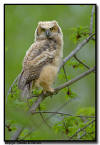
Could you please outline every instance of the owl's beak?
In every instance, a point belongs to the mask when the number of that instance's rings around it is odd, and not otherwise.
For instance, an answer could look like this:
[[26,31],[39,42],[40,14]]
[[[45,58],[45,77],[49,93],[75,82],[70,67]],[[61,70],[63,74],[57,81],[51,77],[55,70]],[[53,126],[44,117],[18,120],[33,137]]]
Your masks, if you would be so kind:
[[49,29],[47,29],[46,32],[46,36],[49,37],[50,37],[50,33],[51,33]]

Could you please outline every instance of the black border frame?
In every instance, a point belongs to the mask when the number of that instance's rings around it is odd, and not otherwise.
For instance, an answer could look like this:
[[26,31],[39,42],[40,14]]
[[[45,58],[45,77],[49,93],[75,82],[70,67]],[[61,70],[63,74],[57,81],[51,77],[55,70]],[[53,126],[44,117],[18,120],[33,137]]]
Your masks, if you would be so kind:
[[[55,3],[54,4],[50,3],[41,3],[43,4],[39,3],[6,3],[2,6],[4,6],[3,8],[4,20],[4,30],[3,28],[4,32],[3,30],[4,34],[4,55],[3,53],[4,57],[4,119],[3,117],[4,121],[4,142],[7,144],[16,144],[14,143],[21,144],[29,144],[34,143],[32,144],[41,143],[97,143],[98,140],[97,135],[98,132],[97,127],[97,122],[98,124],[97,119],[98,119],[97,116],[97,112],[98,114],[97,109],[98,105],[97,102],[98,104],[97,97],[98,90],[97,86],[98,88],[97,83],[98,85],[97,78],[97,65],[98,67],[97,61],[98,57],[97,46],[98,43],[97,38],[97,15],[98,17],[97,12],[97,4],[94,3],[90,4],[92,3],[83,4],[85,3],[80,4],[82,3],[78,4],[80,3],[72,3],[74,4],[70,3],[71,4],[63,3],[59,4]],[[95,120],[95,140],[6,140],[5,137],[5,6],[7,5],[95,5],[95,117],[96,115]]]

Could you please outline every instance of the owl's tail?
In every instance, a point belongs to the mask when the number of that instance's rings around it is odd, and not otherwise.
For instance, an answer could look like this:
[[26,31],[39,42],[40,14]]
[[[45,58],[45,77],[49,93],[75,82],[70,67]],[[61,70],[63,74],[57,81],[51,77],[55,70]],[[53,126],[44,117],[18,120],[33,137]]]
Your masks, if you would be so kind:
[[23,90],[26,84],[26,80],[25,76],[24,71],[22,71],[19,77],[18,82],[18,88],[22,90]]
[[30,98],[30,89],[28,83],[24,88],[21,93],[21,98],[24,100],[28,98],[29,96]]

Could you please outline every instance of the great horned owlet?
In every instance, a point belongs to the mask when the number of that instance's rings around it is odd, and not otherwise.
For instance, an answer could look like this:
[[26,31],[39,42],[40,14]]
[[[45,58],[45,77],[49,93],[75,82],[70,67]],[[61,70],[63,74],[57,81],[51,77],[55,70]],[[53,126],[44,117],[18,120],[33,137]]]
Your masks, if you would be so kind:
[[61,60],[63,56],[63,35],[61,29],[56,21],[42,21],[44,22],[39,22],[37,28],[35,32],[35,41],[30,47],[26,53],[25,57],[24,58],[22,71],[20,77],[19,76],[18,86],[22,91],[24,96],[27,96],[28,92],[33,88],[38,87],[42,87],[44,92],[52,92],[55,90],[51,87],[55,79],[61,63]]

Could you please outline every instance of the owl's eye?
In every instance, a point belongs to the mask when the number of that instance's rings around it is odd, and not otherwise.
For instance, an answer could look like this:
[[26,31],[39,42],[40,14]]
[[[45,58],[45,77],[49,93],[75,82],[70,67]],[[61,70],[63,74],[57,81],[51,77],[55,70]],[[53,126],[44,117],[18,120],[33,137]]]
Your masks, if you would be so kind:
[[41,32],[45,32],[45,29],[43,28],[42,27]]
[[53,27],[49,29],[52,31],[55,31],[55,27]]

